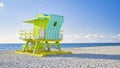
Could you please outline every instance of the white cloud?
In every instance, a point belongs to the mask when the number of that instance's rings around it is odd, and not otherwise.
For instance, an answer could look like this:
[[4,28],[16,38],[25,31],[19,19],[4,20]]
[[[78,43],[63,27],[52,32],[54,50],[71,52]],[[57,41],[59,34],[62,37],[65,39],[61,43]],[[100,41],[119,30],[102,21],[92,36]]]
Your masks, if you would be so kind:
[[118,37],[120,41],[120,33],[118,36]]
[[77,43],[82,42],[80,43],[89,42],[120,42],[120,34],[114,35],[110,35],[96,34],[92,34],[88,33],[90,34],[76,34],[68,35],[64,35],[63,42],[68,42],[70,43],[79,42]]
[[117,35],[120,37],[120,34]]
[[[69,34],[64,34],[63,39],[63,41],[61,42],[68,43],[90,43],[103,42],[103,43],[106,42],[119,42],[120,44],[120,34],[115,35],[111,35],[97,34],[93,34],[90,33],[86,34],[75,34],[67,35]],[[4,35],[1,35],[0,38],[0,43],[20,43],[23,42],[21,43],[25,42],[20,39],[19,38],[18,34],[11,34],[7,35],[8,34]]]
[[0,8],[4,7],[4,5],[1,1],[0,4]]
[[0,37],[0,43],[22,43],[24,42],[20,39],[19,38],[18,34],[8,34],[10,35],[5,34],[1,36]]
[[83,37],[85,38],[86,38],[86,39],[91,37],[93,35],[89,34],[87,34]]

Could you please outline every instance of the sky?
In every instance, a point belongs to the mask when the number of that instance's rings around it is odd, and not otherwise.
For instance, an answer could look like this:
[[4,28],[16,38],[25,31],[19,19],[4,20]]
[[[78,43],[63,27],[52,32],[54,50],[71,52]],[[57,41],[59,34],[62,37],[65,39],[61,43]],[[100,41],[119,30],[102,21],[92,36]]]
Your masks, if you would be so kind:
[[107,42],[116,43],[120,43],[120,0],[0,0],[0,43],[19,43],[24,42],[20,39],[19,38],[19,31],[22,30],[28,30],[32,28],[32,25],[28,24],[24,24],[22,21],[29,19],[33,19],[35,16],[35,15],[40,13],[51,14],[61,15],[64,16],[64,22],[61,29],[63,30],[63,34],[64,34],[62,43],[109,43]]

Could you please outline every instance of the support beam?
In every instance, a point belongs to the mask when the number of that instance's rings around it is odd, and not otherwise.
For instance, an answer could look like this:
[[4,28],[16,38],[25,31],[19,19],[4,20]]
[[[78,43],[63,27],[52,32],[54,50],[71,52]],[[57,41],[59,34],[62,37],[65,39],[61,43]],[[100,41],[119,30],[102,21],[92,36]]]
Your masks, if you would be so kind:
[[61,51],[61,49],[59,41],[56,41],[57,47],[58,45],[58,50]]

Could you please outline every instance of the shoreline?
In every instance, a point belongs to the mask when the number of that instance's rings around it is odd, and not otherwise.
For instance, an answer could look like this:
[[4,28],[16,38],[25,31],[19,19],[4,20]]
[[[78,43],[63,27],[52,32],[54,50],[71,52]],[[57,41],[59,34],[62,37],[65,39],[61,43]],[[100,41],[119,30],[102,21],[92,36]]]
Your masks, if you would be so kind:
[[72,51],[73,54],[67,55],[52,55],[44,57],[39,57],[27,55],[22,54],[18,54],[14,53],[14,50],[3,50],[1,51],[0,49],[0,68],[27,68],[25,67],[30,68],[44,68],[42,67],[47,68],[92,68],[90,67],[97,68],[119,68],[120,66],[120,46],[103,46],[99,47],[91,47],[75,48],[62,48],[63,51]]

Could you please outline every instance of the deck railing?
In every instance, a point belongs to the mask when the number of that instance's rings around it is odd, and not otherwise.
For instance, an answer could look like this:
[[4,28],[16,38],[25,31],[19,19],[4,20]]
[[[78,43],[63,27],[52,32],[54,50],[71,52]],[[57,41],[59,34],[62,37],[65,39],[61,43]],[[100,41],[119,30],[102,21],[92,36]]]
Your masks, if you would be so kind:
[[[20,39],[45,39],[42,37],[41,36],[46,36],[42,34],[42,35],[39,34],[39,36],[34,36],[34,33],[31,31],[25,30],[21,30],[20,33]],[[63,31],[60,31],[59,38],[61,41],[63,38]]]

